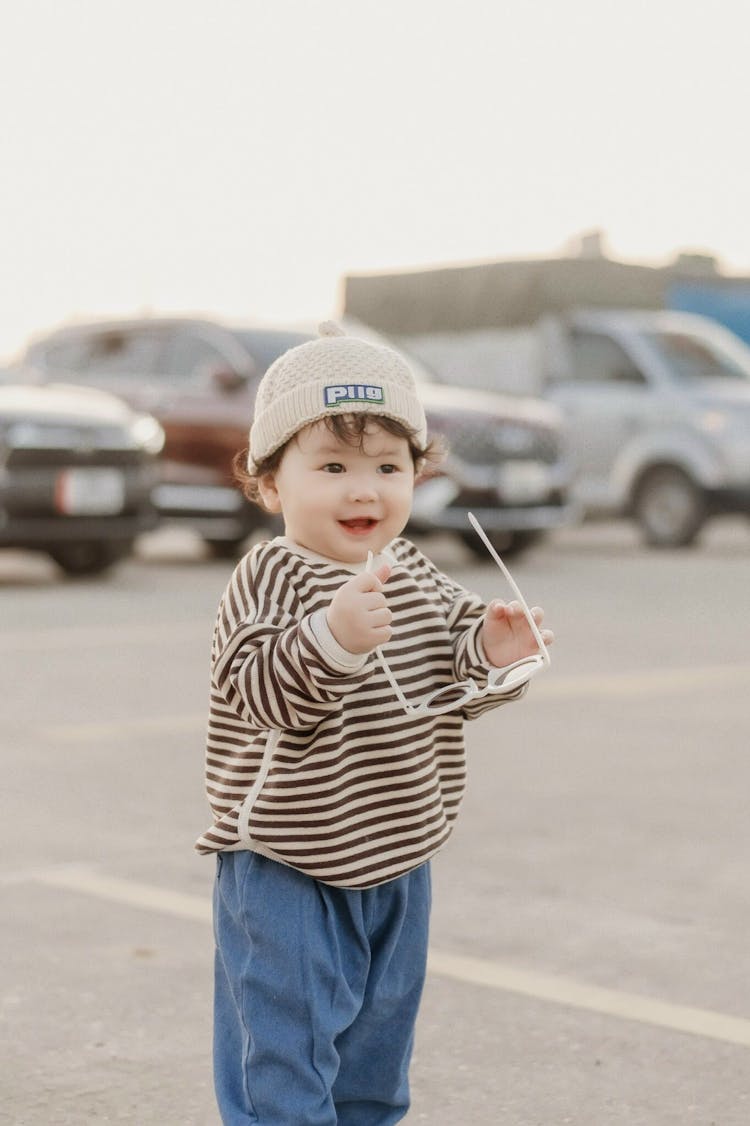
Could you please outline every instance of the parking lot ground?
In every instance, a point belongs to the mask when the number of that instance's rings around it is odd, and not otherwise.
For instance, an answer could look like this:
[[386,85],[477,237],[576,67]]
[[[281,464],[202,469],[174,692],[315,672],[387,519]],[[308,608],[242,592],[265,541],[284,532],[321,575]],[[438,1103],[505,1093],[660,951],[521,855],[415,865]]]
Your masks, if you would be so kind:
[[[594,525],[564,532],[512,567],[528,598],[544,605],[557,635],[552,667],[522,701],[469,727],[470,783],[459,827],[434,866],[432,956],[412,1071],[414,1102],[408,1122],[478,1126],[621,1126],[745,1126],[750,1119],[750,910],[747,724],[750,527],[744,521],[717,524],[697,551],[648,553],[626,525]],[[210,1077],[211,863],[191,850],[206,821],[202,776],[208,637],[230,564],[209,560],[185,537],[159,533],[107,581],[66,583],[43,561],[12,552],[0,557],[0,661],[3,671],[4,816],[0,874],[4,909],[0,940],[2,1018],[0,1123],[18,1126],[128,1122],[143,1126],[218,1126]],[[494,571],[448,540],[423,543],[437,563],[486,596],[499,594]]]

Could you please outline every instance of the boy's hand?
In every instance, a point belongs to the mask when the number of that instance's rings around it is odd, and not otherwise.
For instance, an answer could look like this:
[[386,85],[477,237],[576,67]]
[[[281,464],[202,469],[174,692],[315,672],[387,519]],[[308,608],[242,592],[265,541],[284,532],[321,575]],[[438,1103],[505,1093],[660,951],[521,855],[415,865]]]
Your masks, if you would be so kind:
[[336,641],[348,652],[358,654],[370,652],[390,639],[392,614],[387,605],[383,587],[391,572],[390,566],[385,562],[376,571],[360,573],[342,585],[336,593],[327,611],[327,623]]
[[[538,652],[539,647],[521,607],[519,603],[514,601],[506,604],[496,599],[487,606],[482,631],[482,642],[488,662],[494,666],[503,667],[520,659]],[[531,612],[536,624],[540,628],[543,618],[543,610],[535,606]],[[551,645],[554,639],[552,631],[539,629],[546,645]]]

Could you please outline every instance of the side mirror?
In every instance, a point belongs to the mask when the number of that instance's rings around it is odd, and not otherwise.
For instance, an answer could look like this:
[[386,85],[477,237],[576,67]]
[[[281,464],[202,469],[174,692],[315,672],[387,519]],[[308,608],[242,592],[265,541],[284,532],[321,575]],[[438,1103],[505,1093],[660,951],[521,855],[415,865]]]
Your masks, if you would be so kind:
[[634,367],[624,367],[614,370],[611,374],[611,378],[614,382],[623,383],[627,383],[633,385],[643,385],[646,381],[641,371]]
[[239,391],[247,385],[249,376],[232,368],[218,368],[211,372],[211,381],[217,389],[224,393],[230,393]]

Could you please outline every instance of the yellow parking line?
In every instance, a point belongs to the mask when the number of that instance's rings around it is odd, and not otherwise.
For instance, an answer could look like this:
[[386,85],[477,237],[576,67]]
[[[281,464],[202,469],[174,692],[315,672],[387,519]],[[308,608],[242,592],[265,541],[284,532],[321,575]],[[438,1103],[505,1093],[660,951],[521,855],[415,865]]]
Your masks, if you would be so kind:
[[177,641],[203,638],[207,647],[210,642],[210,627],[199,622],[167,623],[141,624],[113,623],[97,626],[64,626],[22,630],[4,630],[0,636],[0,650],[16,653],[29,651],[36,652],[51,650],[131,645],[172,645]]
[[713,1011],[663,1001],[628,992],[601,987],[563,976],[540,973],[501,963],[436,951],[429,954],[428,967],[433,972],[462,982],[522,995],[535,999],[721,1041],[750,1047],[750,1020]]
[[[726,1043],[750,1047],[750,1020],[715,1011],[663,1001],[624,991],[609,989],[564,976],[525,970],[510,964],[431,950],[428,963],[429,972],[464,983],[520,995],[536,1000],[698,1036]],[[207,923],[211,921],[211,906],[208,898],[185,894],[147,884],[104,875],[84,866],[65,865],[31,872],[32,878],[44,885],[178,918]]]
[[655,667],[628,672],[597,675],[555,676],[554,671],[536,678],[530,690],[529,699],[558,699],[588,697],[624,697],[692,692],[703,687],[717,688],[723,686],[731,687],[744,684],[750,687],[750,663],[737,664],[709,665],[678,668]]
[[88,895],[105,900],[190,920],[211,922],[211,904],[208,899],[134,881],[103,875],[84,865],[63,865],[32,872],[32,879],[45,885]]
[[[624,698],[672,693],[693,693],[702,686],[734,688],[739,685],[750,685],[750,663],[673,669],[657,668],[637,672],[588,676],[547,676],[537,678],[531,689],[530,699],[543,701],[585,698]],[[140,734],[205,731],[208,715],[207,708],[204,712],[96,722],[51,724],[38,727],[39,736],[67,742],[79,742],[110,739]]]
[[135,735],[193,732],[205,733],[208,715],[208,709],[200,713],[146,717],[138,719],[101,722],[46,725],[38,729],[40,736],[66,742],[76,742],[97,741]]

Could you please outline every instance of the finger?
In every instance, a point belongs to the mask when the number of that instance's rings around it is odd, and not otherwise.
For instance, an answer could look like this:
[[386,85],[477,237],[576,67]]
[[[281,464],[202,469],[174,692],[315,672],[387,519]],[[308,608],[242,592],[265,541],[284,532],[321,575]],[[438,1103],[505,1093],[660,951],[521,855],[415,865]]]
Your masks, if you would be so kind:
[[487,611],[488,615],[499,620],[505,616],[506,604],[501,600],[497,599],[492,601],[488,604]]
[[546,629],[541,631],[541,636],[546,646],[551,646],[554,642],[554,634],[552,630]]
[[378,590],[362,592],[360,605],[367,611],[372,611],[384,608],[388,605],[383,593]]
[[516,601],[512,601],[504,605],[503,613],[510,626],[516,626],[522,619],[525,621],[526,617],[520,604]]
[[359,573],[352,582],[356,588],[362,591],[379,591],[387,580],[391,572],[390,564],[384,563],[376,571]]
[[382,584],[385,584],[390,576],[392,568],[389,563],[384,562],[373,572]]
[[392,611],[386,607],[382,607],[369,611],[367,620],[369,626],[376,628],[387,626],[391,624],[393,617]]
[[544,616],[544,610],[540,607],[536,606],[531,609],[531,613],[534,620],[537,625],[540,625],[542,621]]

